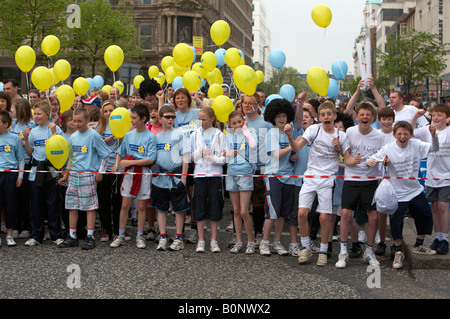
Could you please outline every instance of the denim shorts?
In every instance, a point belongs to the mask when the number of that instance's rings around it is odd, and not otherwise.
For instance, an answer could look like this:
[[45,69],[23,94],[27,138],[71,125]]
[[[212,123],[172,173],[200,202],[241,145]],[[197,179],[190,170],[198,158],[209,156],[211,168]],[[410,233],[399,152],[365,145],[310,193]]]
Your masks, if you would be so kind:
[[226,184],[226,190],[230,192],[249,191],[253,191],[254,187],[253,186],[253,177],[241,176],[226,176],[225,180]]

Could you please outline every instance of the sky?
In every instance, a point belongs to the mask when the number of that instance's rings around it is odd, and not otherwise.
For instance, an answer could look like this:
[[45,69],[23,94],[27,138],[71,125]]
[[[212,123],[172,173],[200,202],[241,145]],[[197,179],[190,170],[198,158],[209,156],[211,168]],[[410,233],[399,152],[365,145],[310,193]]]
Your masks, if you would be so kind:
[[[366,0],[265,0],[267,15],[267,24],[271,32],[271,50],[279,49],[285,52],[286,58],[286,67],[290,66],[295,68],[301,73],[306,74],[311,67],[319,67],[331,72],[331,65],[337,60],[344,60],[348,64],[349,73],[354,74],[353,52],[354,44],[363,24],[363,11]],[[331,24],[325,29],[316,25],[311,16],[312,9],[320,3],[330,8],[333,16]]]

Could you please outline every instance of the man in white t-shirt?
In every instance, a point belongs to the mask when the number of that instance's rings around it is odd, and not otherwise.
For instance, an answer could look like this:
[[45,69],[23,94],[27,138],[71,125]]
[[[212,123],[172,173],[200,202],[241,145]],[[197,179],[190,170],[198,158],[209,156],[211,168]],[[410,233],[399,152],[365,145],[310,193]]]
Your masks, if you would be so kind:
[[[390,107],[394,110],[395,114],[395,119],[394,126],[398,121],[403,121],[410,122],[416,113],[417,112],[417,108],[413,106],[409,105],[404,105],[403,100],[403,94],[398,91],[392,91],[390,94]],[[425,126],[429,124],[426,118],[423,116],[417,120],[416,124],[416,128]]]

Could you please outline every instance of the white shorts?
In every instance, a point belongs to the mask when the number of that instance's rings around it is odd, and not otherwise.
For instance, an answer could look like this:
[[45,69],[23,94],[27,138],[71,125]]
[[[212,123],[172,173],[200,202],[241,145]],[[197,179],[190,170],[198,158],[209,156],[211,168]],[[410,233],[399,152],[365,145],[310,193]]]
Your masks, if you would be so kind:
[[299,202],[298,207],[311,209],[313,203],[317,194],[318,200],[318,205],[316,211],[319,213],[333,214],[332,196],[333,194],[334,179],[330,178],[324,179],[319,179],[307,178],[309,179],[304,179],[304,181],[299,194]]
[[[146,200],[150,199],[151,195],[151,175],[140,175],[141,179],[142,178],[140,187],[137,195],[131,194],[131,190],[133,183],[133,178],[138,175],[125,175],[123,178],[122,184],[120,189],[122,197],[135,197],[139,200]],[[133,172],[133,168],[127,171],[129,172]],[[144,172],[148,172],[146,169]]]

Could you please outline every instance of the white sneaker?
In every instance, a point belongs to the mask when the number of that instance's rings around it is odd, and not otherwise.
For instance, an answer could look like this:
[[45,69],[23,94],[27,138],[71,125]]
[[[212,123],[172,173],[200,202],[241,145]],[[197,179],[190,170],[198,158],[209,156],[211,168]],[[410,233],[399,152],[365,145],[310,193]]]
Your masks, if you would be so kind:
[[255,237],[255,248],[259,248],[259,246],[261,242],[263,237],[261,233],[258,233]]
[[171,245],[169,246],[169,250],[174,251],[178,251],[184,249],[184,245],[183,241],[179,239],[175,239]]
[[11,246],[9,247],[15,246],[17,245],[12,236],[7,236],[6,239],[7,246]]
[[365,231],[362,231],[362,230],[358,232],[358,242],[362,243],[366,243],[367,239],[367,237]]
[[326,266],[327,264],[327,253],[319,253],[318,255],[318,259],[316,263],[317,266]]
[[196,244],[198,241],[198,233],[196,229],[191,229],[188,235],[187,235],[185,239],[187,243],[189,243]]
[[159,251],[166,251],[167,249],[167,244],[168,246],[167,239],[168,238],[160,238],[156,249]]
[[299,254],[298,261],[298,263],[302,264],[307,262],[310,258],[312,255],[312,250],[308,249],[302,249]]
[[278,254],[278,255],[283,256],[287,256],[289,253],[280,242],[274,242],[272,245],[272,250]]
[[255,252],[255,243],[251,242],[250,242],[248,243],[247,244],[247,245],[245,253],[248,254],[254,254]]
[[25,242],[24,245],[29,246],[41,245],[40,244],[40,243],[33,238],[31,238]]
[[236,254],[242,251],[243,247],[243,244],[241,243],[237,243],[230,249],[230,253]]
[[146,248],[146,245],[144,236],[141,236],[136,239],[136,247],[140,249],[142,249]]
[[338,257],[338,261],[336,262],[335,267],[339,269],[344,269],[346,266],[348,260],[349,254],[347,253],[340,253]]
[[234,224],[233,226],[233,221],[224,229],[227,231],[233,231],[234,227],[233,229]]
[[402,251],[397,251],[394,256],[393,267],[394,269],[398,269],[402,268],[403,264],[404,254]]
[[367,248],[364,253],[363,258],[366,262],[373,266],[379,266],[380,264],[376,258],[374,252],[372,251],[367,251]]
[[59,238],[51,242],[54,244],[57,245],[61,244],[64,240],[61,238]]
[[221,251],[219,246],[217,242],[218,241],[212,240],[210,244],[210,249],[212,253],[219,253]]
[[115,248],[117,248],[121,246],[125,245],[125,240],[124,238],[119,236],[115,236],[113,241],[110,245],[110,247]]
[[19,235],[19,238],[29,238],[31,236],[31,232],[27,230],[23,230]]
[[196,249],[197,254],[198,253],[205,253],[205,241],[198,241]]
[[269,245],[269,241],[267,240],[262,240],[259,246],[260,255],[265,256],[271,256],[270,246]]
[[292,243],[289,246],[289,254],[295,257],[299,257],[298,256],[300,250],[299,245],[297,242],[296,244]]

